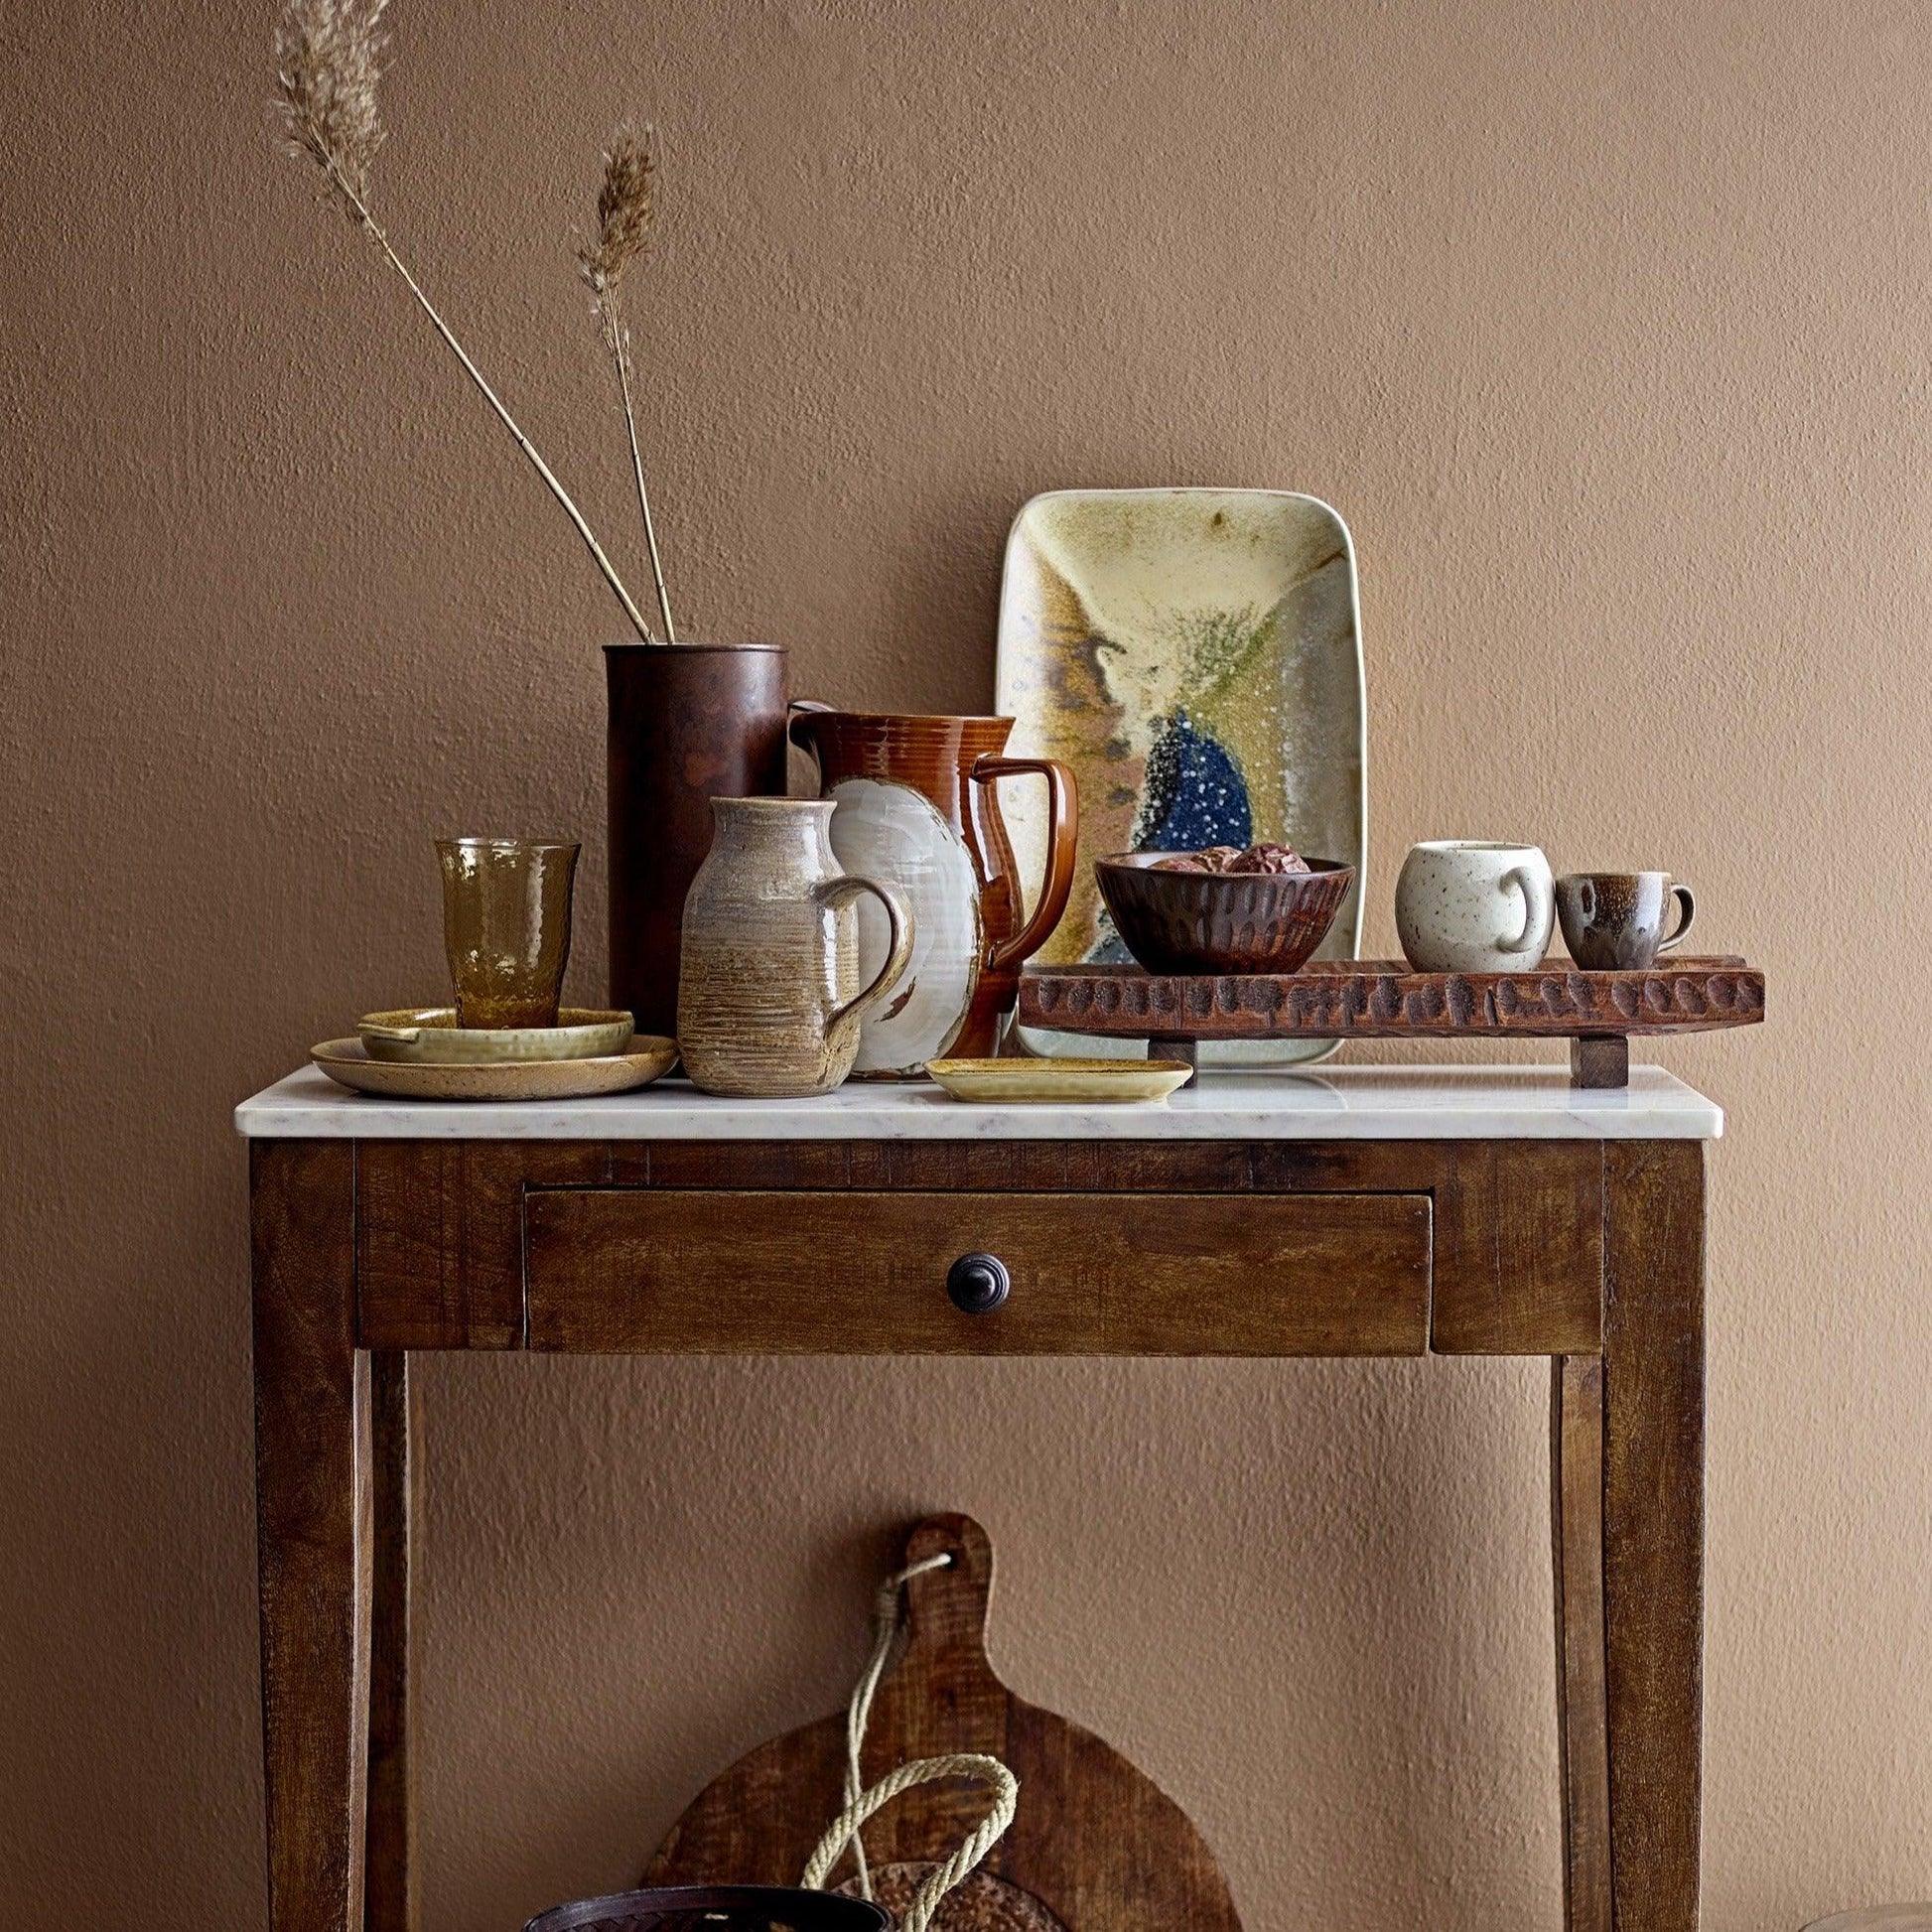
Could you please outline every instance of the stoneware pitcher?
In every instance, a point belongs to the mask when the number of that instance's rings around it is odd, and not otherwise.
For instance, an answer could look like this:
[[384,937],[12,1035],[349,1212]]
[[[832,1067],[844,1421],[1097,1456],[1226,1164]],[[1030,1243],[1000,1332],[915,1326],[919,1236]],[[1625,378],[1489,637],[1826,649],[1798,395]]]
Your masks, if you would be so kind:
[[[1011,718],[862,714],[797,702],[791,709],[791,736],[818,763],[822,793],[836,804],[829,838],[842,867],[898,887],[913,911],[913,959],[896,998],[867,1013],[854,1070],[863,1077],[916,1077],[930,1058],[991,1056],[1017,998],[1020,965],[1042,945],[1060,919],[1072,881],[1078,822],[1077,787],[1069,769],[1055,760],[1002,757],[1014,723]],[[999,778],[1040,775],[1048,789],[1050,824],[1045,875],[1032,915],[1026,918],[1021,881],[996,792]],[[886,958],[888,931],[883,917],[870,902],[860,908],[860,967],[868,971]]]
[[[677,1035],[684,1065],[694,1083],[709,1093],[746,1097],[801,1097],[826,1093],[845,1080],[858,1050],[862,1018],[890,994],[911,957],[914,922],[900,895],[885,883],[843,874],[828,840],[832,801],[759,797],[713,799],[714,842],[691,886],[683,912]],[[870,897],[883,908],[887,937],[883,961],[869,980],[860,970],[857,903]]]

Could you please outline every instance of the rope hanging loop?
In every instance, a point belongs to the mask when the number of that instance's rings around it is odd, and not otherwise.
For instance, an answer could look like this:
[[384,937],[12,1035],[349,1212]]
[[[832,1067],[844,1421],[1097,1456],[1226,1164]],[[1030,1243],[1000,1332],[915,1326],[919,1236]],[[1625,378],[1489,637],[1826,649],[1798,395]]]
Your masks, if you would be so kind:
[[865,1820],[909,1787],[943,1778],[970,1777],[990,1786],[994,1793],[992,1809],[959,1850],[927,1875],[901,1921],[900,1932],[926,1932],[943,1896],[969,1876],[1012,1823],[1017,1807],[1019,1780],[999,1759],[979,1753],[956,1753],[902,1763],[848,1804],[827,1831],[808,1862],[800,1881],[802,1889],[823,1890],[828,1875]]

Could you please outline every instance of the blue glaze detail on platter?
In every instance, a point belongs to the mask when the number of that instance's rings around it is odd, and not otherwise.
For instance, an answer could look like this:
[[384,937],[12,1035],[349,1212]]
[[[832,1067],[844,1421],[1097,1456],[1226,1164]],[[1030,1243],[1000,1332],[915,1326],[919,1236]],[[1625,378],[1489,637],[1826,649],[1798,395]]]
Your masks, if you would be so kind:
[[[1365,695],[1354,545],[1340,516],[1318,497],[1273,489],[1169,488],[1055,490],[1035,497],[1018,513],[1007,546],[997,649],[998,711],[1014,717],[1013,754],[1063,759],[1078,778],[1082,812],[1073,892],[1060,926],[1037,958],[1047,964],[1126,959],[1093,880],[1092,858],[1110,852],[1275,841],[1356,868],[1356,884],[1316,957],[1359,957],[1366,845]],[[1278,1064],[1309,1061],[1334,1050],[1330,1041],[1211,1042],[1202,1055],[1209,1064]],[[1019,788],[1006,814],[1024,877],[1038,877],[1045,833],[1041,805]],[[1086,1055],[1140,1045],[1026,1029],[1033,1050]]]

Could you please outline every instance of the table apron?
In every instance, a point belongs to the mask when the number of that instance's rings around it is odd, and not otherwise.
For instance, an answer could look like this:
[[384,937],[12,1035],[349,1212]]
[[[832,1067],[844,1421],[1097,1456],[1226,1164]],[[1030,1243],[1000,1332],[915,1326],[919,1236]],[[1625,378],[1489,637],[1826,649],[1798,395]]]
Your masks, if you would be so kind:
[[[532,1348],[568,1352],[863,1353],[1178,1355],[1589,1354],[1602,1345],[1603,1155],[1598,1143],[1520,1142],[998,1149],[625,1148],[620,1145],[370,1142],[356,1145],[356,1335],[361,1346],[382,1350]],[[947,1268],[972,1250],[998,1254],[1014,1278],[1011,1301],[991,1315],[963,1315],[945,1297]]]

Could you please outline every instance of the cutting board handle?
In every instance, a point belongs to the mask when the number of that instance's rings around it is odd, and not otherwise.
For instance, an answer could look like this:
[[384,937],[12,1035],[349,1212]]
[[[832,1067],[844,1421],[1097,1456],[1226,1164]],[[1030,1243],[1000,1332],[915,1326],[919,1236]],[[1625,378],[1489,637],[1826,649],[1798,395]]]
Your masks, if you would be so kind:
[[996,1682],[985,1646],[995,1564],[990,1536],[976,1520],[961,1514],[943,1514],[924,1519],[909,1535],[904,1559],[908,1570],[942,1554],[951,1560],[943,1567],[921,1571],[906,1583],[907,1649],[898,1669],[928,1680],[959,1675]]

